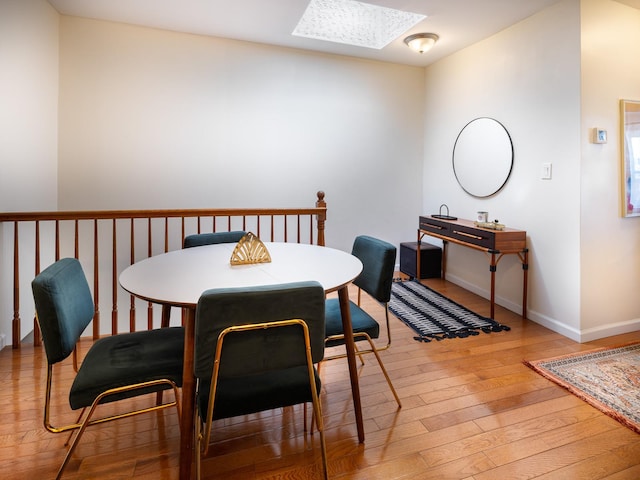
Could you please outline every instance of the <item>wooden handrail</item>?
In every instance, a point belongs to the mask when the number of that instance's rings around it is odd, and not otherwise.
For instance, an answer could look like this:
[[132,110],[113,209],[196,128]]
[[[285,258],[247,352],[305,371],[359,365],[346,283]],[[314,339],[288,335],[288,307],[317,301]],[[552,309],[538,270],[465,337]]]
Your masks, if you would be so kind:
[[[325,245],[326,204],[323,191],[318,191],[315,208],[246,208],[178,209],[23,212],[0,213],[0,227],[13,224],[13,246],[0,248],[0,266],[13,262],[13,297],[12,346],[18,349],[21,339],[20,297],[30,291],[30,281],[44,267],[61,257],[61,251],[65,250],[93,269],[93,292],[94,300],[93,339],[100,337],[100,294],[105,284],[111,289],[111,334],[118,333],[118,277],[123,268],[141,259],[142,251],[148,257],[158,252],[160,244],[162,252],[170,251],[170,239],[179,240],[179,249],[186,235],[208,231],[250,230],[265,241],[279,241]],[[129,309],[129,331],[136,329],[136,301],[131,295]],[[146,223],[146,249],[141,245],[138,233],[140,222]],[[153,328],[153,305],[147,304],[147,328]],[[35,345],[40,345],[40,333],[34,318],[33,327]],[[153,219],[162,219],[162,241],[155,240],[159,225]],[[185,219],[194,219],[196,231],[190,231]],[[33,229],[33,238],[20,232],[27,228]],[[43,227],[51,222],[53,226],[47,237]],[[71,222],[71,232],[64,232],[61,226]],[[43,252],[52,257],[50,262],[43,260]],[[170,219],[180,219],[179,225],[170,221]],[[84,253],[90,240],[90,253]],[[10,236],[1,235],[0,242]],[[111,255],[108,268],[104,264]],[[127,227],[131,232],[125,236]],[[127,264],[119,263],[120,258]],[[5,257],[5,252],[13,252]]]
[[30,212],[0,213],[0,222],[51,220],[81,220],[130,219],[162,218],[216,217],[264,216],[315,215],[320,214],[321,207],[313,208],[279,208],[275,209],[263,208],[250,208],[198,209],[136,210],[114,210],[80,211],[40,212]]

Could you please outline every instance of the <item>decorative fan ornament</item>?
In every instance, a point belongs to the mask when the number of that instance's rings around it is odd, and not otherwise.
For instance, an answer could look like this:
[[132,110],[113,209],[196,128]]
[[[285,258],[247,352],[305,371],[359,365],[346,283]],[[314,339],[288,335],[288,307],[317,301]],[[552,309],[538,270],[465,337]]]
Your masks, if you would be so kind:
[[233,252],[230,261],[230,265],[241,265],[261,263],[271,263],[271,258],[269,253],[263,242],[256,236],[253,233],[249,232],[240,239]]

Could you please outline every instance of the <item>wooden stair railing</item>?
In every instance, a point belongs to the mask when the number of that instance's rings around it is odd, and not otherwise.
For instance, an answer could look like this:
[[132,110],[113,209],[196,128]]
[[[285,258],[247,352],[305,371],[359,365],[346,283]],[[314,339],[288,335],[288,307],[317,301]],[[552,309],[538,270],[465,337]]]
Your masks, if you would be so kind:
[[[141,259],[182,247],[185,236],[192,233],[238,230],[250,231],[265,241],[279,241],[325,245],[326,204],[323,191],[318,191],[315,208],[234,208],[212,209],[131,210],[0,213],[0,271],[8,272],[12,261],[12,294],[2,295],[13,299],[12,348],[19,348],[22,338],[20,298],[31,298],[31,280],[45,267],[64,256],[79,258],[87,271],[92,271],[94,304],[93,335],[94,340],[100,336],[100,295],[106,277],[110,285],[111,295],[111,334],[118,333],[118,295],[120,289],[117,278],[123,269]],[[123,291],[130,298],[129,311],[129,331],[136,331],[136,298]],[[152,303],[147,304],[147,328],[153,328],[154,312]],[[41,345],[40,333],[34,317],[32,325],[34,345]],[[139,232],[141,222],[146,230],[146,240]],[[129,229],[130,235],[123,237],[124,226]],[[129,257],[125,264],[119,258]],[[110,267],[101,262],[110,260]],[[0,278],[0,288],[6,288]],[[31,267],[34,275],[28,275]],[[50,260],[44,261],[43,256]]]

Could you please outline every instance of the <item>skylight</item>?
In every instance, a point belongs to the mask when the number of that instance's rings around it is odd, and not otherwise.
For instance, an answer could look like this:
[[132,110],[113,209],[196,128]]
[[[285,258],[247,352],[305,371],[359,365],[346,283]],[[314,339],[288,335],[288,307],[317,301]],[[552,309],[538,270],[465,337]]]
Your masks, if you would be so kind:
[[292,34],[298,36],[375,49],[381,49],[404,33],[426,17],[425,15],[407,12],[351,0],[310,0],[309,5]]

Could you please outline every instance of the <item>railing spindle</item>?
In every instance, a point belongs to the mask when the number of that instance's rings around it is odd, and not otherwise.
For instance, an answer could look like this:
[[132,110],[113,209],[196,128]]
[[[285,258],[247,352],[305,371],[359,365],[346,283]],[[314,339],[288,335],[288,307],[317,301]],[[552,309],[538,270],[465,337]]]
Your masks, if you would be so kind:
[[164,226],[164,251],[165,253],[169,251],[169,234],[168,229],[169,231],[169,226],[168,217],[165,217]]
[[74,257],[78,259],[79,259],[80,254],[79,249],[79,220],[75,218],[74,223]]
[[19,225],[17,221],[14,224],[14,255],[13,262],[14,268],[13,277],[14,281],[13,292],[13,305],[14,309],[12,323],[12,341],[15,349],[17,344],[19,346],[21,338],[21,322],[19,313],[20,307],[19,296],[20,292],[19,271]]
[[[36,220],[35,225],[35,253],[34,251],[35,259],[35,275],[37,276],[40,272],[40,247],[39,249],[40,241],[40,221]],[[41,332],[37,320],[37,316],[34,315],[33,332],[34,346],[41,346]]]
[[[133,265],[135,262],[135,237],[134,218],[130,218],[130,265]],[[135,302],[135,297],[130,294],[129,324],[130,332],[135,332],[136,315]]]
[[272,242],[276,240],[275,239],[274,234],[275,234],[274,230],[275,226],[274,221],[274,215],[270,215],[270,224],[271,236],[271,240]]
[[118,327],[118,308],[117,304],[118,292],[118,284],[117,253],[117,223],[116,219],[112,219],[112,309],[111,314],[112,334],[117,333]]
[[[147,329],[149,330],[153,329],[153,304],[150,302],[148,302],[147,309]],[[150,257],[152,256],[152,222],[150,217],[148,223],[148,241],[147,256]]]
[[[98,339],[100,335],[100,320],[99,297],[99,243],[98,220],[94,219],[94,272],[94,293],[93,291],[94,302],[93,337],[94,341]],[[76,256],[76,258],[79,258],[79,250]],[[76,230],[76,237],[78,237],[78,233]]]
[[60,221],[56,218],[55,225],[55,261],[58,261],[60,258]]

